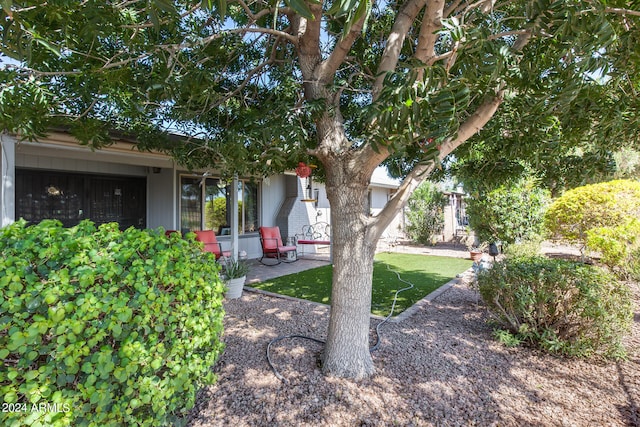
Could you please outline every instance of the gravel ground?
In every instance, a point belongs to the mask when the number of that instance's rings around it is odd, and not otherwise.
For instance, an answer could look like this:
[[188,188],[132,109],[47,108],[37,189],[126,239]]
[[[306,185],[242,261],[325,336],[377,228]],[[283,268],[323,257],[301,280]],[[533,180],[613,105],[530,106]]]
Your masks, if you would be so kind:
[[356,381],[323,376],[317,363],[321,344],[302,339],[282,340],[272,347],[272,361],[286,381],[279,381],[267,363],[265,351],[269,342],[280,335],[301,334],[324,340],[328,322],[329,308],[311,303],[272,297],[245,291],[242,299],[226,301],[225,340],[227,349],[215,368],[219,376],[217,384],[201,391],[189,420],[189,426],[566,426],[640,426],[640,286],[632,284],[636,306],[633,331],[626,341],[630,356],[627,361],[605,364],[588,361],[559,359],[526,348],[508,349],[493,340],[485,311],[475,292],[462,280],[404,321],[383,325],[381,348],[372,354],[377,370],[375,377]]

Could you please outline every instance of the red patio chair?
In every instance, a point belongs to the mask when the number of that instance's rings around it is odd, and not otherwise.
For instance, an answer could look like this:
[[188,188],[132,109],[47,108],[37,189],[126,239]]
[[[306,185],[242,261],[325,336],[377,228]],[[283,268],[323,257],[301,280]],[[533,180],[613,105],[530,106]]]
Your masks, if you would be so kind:
[[222,257],[226,258],[231,256],[231,251],[223,251],[221,244],[217,240],[214,230],[202,230],[200,231],[195,231],[196,236],[196,240],[202,242],[204,245],[204,251],[214,253],[216,260]]
[[[265,265],[276,265],[282,262],[292,262],[297,261],[297,248],[295,245],[291,246],[287,246],[283,245],[280,232],[279,227],[275,226],[276,227],[260,227],[259,230],[262,249],[263,254],[259,261]],[[274,258],[278,261],[274,264],[268,264],[263,261],[264,258]],[[295,253],[293,259],[289,260],[286,255],[291,252]]]

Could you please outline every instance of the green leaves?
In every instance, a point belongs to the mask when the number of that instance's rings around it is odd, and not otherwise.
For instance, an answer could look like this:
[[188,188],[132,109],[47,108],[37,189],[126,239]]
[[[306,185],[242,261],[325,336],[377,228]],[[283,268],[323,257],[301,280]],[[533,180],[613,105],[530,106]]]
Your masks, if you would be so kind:
[[593,229],[604,227],[614,227],[623,225],[631,219],[640,217],[640,183],[630,180],[616,180],[607,182],[579,187],[568,191],[554,201],[547,212],[545,218],[547,228],[553,237],[562,239],[568,242],[585,245],[588,232]]
[[[460,124],[461,115],[468,107],[470,100],[470,91],[464,80],[453,80],[445,84],[447,77],[443,67],[425,67],[419,63],[405,72],[399,73],[388,73],[385,77],[383,89],[377,101],[369,108],[365,110],[369,123],[368,130],[373,136],[371,143],[374,147],[385,146],[392,152],[402,152],[408,155],[417,156],[423,161],[437,157],[439,153],[436,146],[445,138],[454,136]],[[414,143],[419,142],[418,149],[411,152],[403,151]],[[427,148],[426,140],[436,141]]]
[[617,358],[624,357],[625,351],[622,341],[625,334],[629,332],[633,317],[632,303],[628,287],[597,267],[537,256],[522,258],[508,258],[479,273],[478,286],[481,296],[504,332],[497,334],[503,342],[512,345],[526,343],[534,345],[549,353],[573,357],[595,357]]
[[201,8],[208,11],[216,11],[223,21],[227,13],[227,7],[228,5],[227,0],[202,0],[201,4]]
[[433,244],[433,237],[441,233],[444,225],[444,207],[448,202],[448,197],[441,192],[433,183],[426,181],[420,185],[410,197],[407,205],[408,209],[407,215],[408,223],[406,231],[410,238],[415,242],[427,245]]
[[628,217],[623,224],[612,227],[601,227],[593,228],[587,231],[586,243],[589,250],[601,254],[600,262],[608,266],[611,271],[623,280],[640,280],[640,220],[636,217]]
[[[225,175],[240,174],[261,176],[284,170],[318,146],[319,120],[331,119],[346,130],[345,138],[354,148],[370,144],[376,150],[393,152],[404,173],[419,163],[438,161],[440,143],[456,136],[460,125],[475,113],[475,108],[499,86],[508,89],[506,100],[492,121],[470,142],[479,150],[457,150],[456,157],[483,160],[470,164],[467,176],[486,174],[484,183],[535,168],[557,189],[606,173],[611,158],[609,148],[620,141],[635,141],[640,120],[637,92],[640,58],[637,18],[608,13],[602,4],[548,0],[513,2],[489,12],[477,2],[465,3],[443,19],[433,47],[433,58],[414,59],[428,46],[420,46],[423,14],[403,28],[404,33],[391,35],[393,26],[409,16],[401,12],[404,2],[373,3],[369,0],[335,0],[323,3],[301,0],[254,2],[246,10],[226,0],[119,2],[22,2],[2,1],[3,53],[24,62],[0,71],[0,127],[30,139],[42,138],[50,127],[66,126],[79,141],[99,147],[110,142],[108,130],[122,130],[137,136],[141,148],[164,149],[189,168],[215,168]],[[310,21],[323,15],[317,43],[319,58],[341,58],[331,54],[358,21],[369,21],[335,73],[313,83],[301,75],[298,38],[288,14],[291,10]],[[372,89],[390,36],[405,40],[398,48],[397,66],[386,75],[380,96]],[[174,150],[159,131],[163,128],[194,136]],[[524,50],[513,46],[526,36],[530,38]],[[320,88],[318,96],[304,92],[312,86]],[[81,279],[84,285],[92,279],[89,273]],[[104,279],[117,274],[108,270]]]
[[[215,380],[210,370],[222,349],[220,338],[223,312],[221,302],[224,286],[218,276],[219,268],[212,257],[204,253],[192,239],[166,238],[164,230],[150,231],[130,229],[120,233],[116,224],[106,224],[97,228],[88,221],[66,230],[57,221],[44,221],[30,228],[22,221],[0,229],[0,345],[0,391],[7,402],[42,402],[67,406],[57,422],[67,426],[97,423],[124,425],[163,425],[187,411],[197,388]],[[14,412],[6,415],[8,423],[26,425],[36,418],[43,425],[54,425],[46,413]],[[130,404],[135,399],[135,411]]]
[[[373,1],[371,0],[360,0],[355,10],[351,6],[347,6],[350,8],[346,16],[346,19],[342,35],[344,37],[351,32],[352,26],[356,23],[362,21],[364,22],[362,31],[365,32],[367,27],[367,21],[369,18],[371,13]],[[351,3],[351,1],[347,0],[344,3]],[[341,10],[345,8],[343,7]]]
[[315,20],[315,16],[313,14],[306,1],[307,0],[285,0],[285,3],[290,7],[297,13],[303,17],[310,20]]
[[449,35],[452,41],[457,42],[463,41],[465,33],[464,29],[461,25],[458,18],[457,19],[455,16],[449,19],[443,19],[442,22],[443,29],[439,32],[442,34],[446,34]]
[[500,241],[507,246],[517,242],[539,239],[543,231],[543,221],[545,212],[550,200],[550,195],[548,191],[541,188],[534,178],[525,178],[513,183],[509,182],[497,188],[475,194],[468,200],[467,209],[470,225],[480,242],[490,243]]

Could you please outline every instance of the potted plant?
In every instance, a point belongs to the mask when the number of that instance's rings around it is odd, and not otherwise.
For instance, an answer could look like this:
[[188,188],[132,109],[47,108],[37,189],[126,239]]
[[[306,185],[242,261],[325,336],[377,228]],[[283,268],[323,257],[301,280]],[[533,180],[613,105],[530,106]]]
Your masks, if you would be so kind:
[[246,280],[246,276],[249,270],[249,266],[245,261],[232,259],[227,259],[222,268],[222,273],[226,282],[228,290],[225,294],[225,298],[233,299],[241,297],[243,288]]
[[470,255],[471,260],[475,263],[479,263],[481,260],[484,252],[488,246],[487,242],[478,243],[474,242],[467,245]]

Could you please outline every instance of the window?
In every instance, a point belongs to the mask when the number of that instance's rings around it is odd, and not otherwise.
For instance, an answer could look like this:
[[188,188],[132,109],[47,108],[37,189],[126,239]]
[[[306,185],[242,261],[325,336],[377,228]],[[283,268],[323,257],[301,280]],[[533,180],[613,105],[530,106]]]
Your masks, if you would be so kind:
[[[181,218],[181,229],[190,231],[206,229],[215,230],[218,235],[229,235],[231,219],[231,186],[218,178],[207,178],[183,176],[181,180],[181,204],[180,208]],[[258,193],[259,184],[243,180],[239,180],[237,190],[239,224],[238,229],[239,234],[257,231],[259,224]]]
[[239,228],[246,233],[257,231],[259,226],[258,207],[258,183],[252,182],[238,181],[238,200],[241,200],[242,206],[238,206],[241,211]]
[[16,169],[16,217],[23,218],[31,223],[36,223],[44,219],[58,219],[66,227],[77,225],[82,219],[89,219],[98,224],[117,222],[123,230],[131,226],[141,228],[146,227],[146,178],[84,174],[68,172],[57,172],[45,170],[36,170]]

